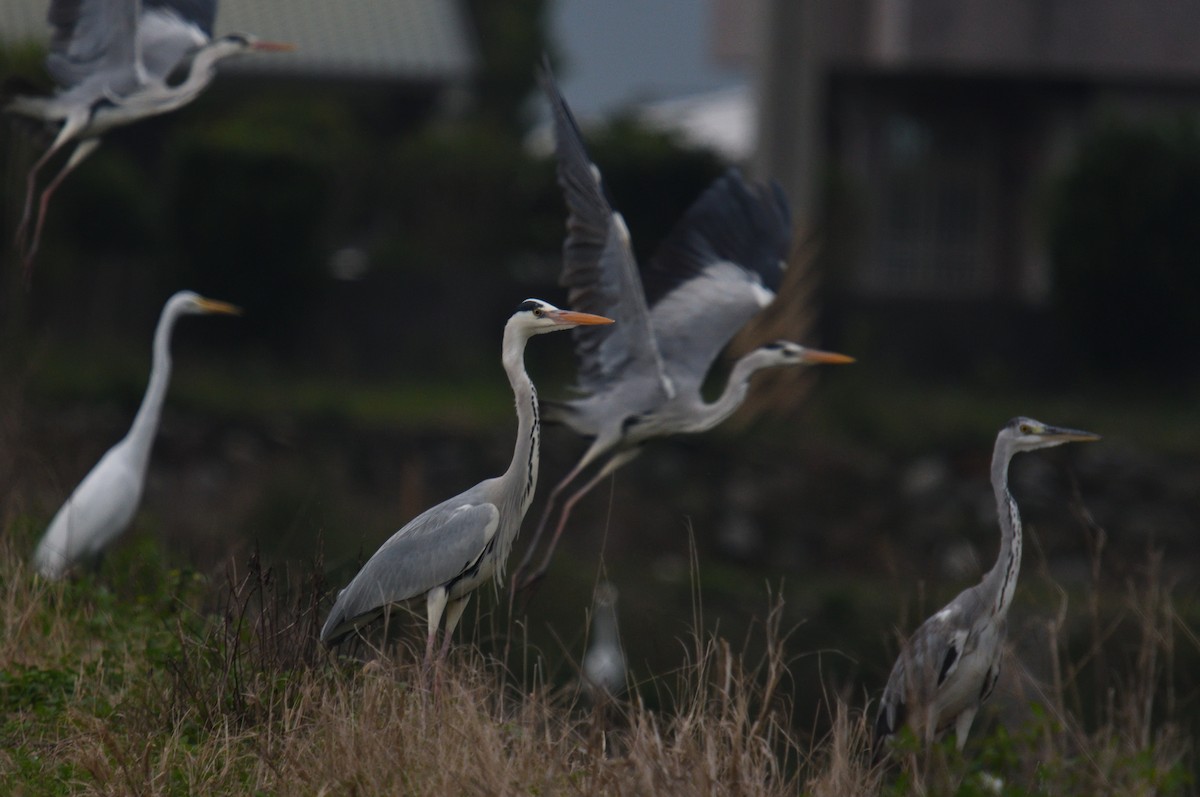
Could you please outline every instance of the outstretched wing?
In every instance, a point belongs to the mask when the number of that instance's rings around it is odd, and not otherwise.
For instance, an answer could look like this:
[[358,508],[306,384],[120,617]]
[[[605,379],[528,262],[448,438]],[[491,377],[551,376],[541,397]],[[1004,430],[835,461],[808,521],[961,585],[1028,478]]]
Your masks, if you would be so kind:
[[613,317],[617,323],[603,327],[579,327],[572,331],[579,360],[578,387],[585,393],[602,393],[618,382],[642,380],[660,385],[666,397],[675,393],[666,377],[624,219],[614,211],[604,195],[599,171],[589,159],[576,123],[546,64],[538,77],[553,111],[556,140],[557,176],[569,209],[561,284],[568,289],[568,305],[574,309]]
[[144,8],[139,24],[139,34],[142,62],[146,72],[160,81],[166,81],[188,56],[211,39],[216,12],[216,0],[143,0]]
[[791,243],[791,219],[788,203],[778,183],[750,184],[733,168],[714,182],[692,205],[659,248],[643,276],[654,331],[666,372],[680,390],[698,390],[715,358],[742,326],[773,300],[781,282]]
[[170,11],[186,22],[197,27],[207,38],[212,38],[217,8],[217,0],[143,0],[143,4],[146,10],[159,10]]
[[378,615],[385,607],[423,594],[436,587],[452,581],[475,564],[483,554],[499,526],[499,510],[493,503],[465,503],[461,496],[431,508],[417,517],[386,541],[367,562],[347,587],[340,592],[321,633],[321,640],[328,645]]
[[52,0],[49,8],[48,19],[52,32],[46,64],[51,75],[62,88],[70,88],[90,79],[118,87],[125,81],[135,82],[139,80],[138,65],[140,57],[137,36],[137,28],[141,10],[141,0]]

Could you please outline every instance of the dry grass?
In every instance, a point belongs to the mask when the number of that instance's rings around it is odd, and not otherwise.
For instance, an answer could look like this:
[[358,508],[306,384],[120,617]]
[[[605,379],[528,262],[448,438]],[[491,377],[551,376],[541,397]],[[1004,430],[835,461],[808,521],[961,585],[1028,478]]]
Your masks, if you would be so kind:
[[[827,715],[807,727],[791,711],[790,639],[781,627],[782,603],[772,600],[757,631],[766,653],[751,658],[722,637],[693,634],[677,671],[633,685],[628,700],[593,707],[572,690],[518,680],[471,644],[457,647],[433,687],[403,642],[361,658],[331,655],[316,645],[319,582],[281,579],[252,560],[242,569],[230,569],[216,601],[209,583],[178,573],[165,573],[151,594],[122,595],[97,580],[48,586],[29,573],[9,544],[0,554],[0,779],[22,795],[97,794],[736,794],[741,795],[984,794],[1000,783],[1008,794],[1193,794],[1193,742],[1186,724],[1195,700],[1175,689],[1176,645],[1196,645],[1196,637],[1182,622],[1153,558],[1142,579],[1130,585],[1119,613],[1106,613],[1100,600],[1091,600],[1091,643],[1080,652],[1070,645],[1066,606],[1044,625],[1055,659],[1048,677],[1016,679],[1021,691],[1000,702],[1033,708],[989,732],[983,721],[963,759],[943,745],[926,769],[914,769],[902,755],[888,765],[871,768],[867,715],[851,688],[826,691]],[[1139,630],[1135,640],[1116,632],[1126,626]],[[697,595],[693,625],[704,627]]]

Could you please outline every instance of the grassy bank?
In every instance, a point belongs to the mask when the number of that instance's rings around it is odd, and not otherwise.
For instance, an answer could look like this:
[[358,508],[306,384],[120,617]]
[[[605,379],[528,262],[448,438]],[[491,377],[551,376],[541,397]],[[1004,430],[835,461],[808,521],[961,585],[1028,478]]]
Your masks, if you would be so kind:
[[[1022,693],[1000,695],[961,758],[944,745],[927,756],[909,741],[890,764],[872,767],[860,687],[830,685],[819,717],[793,715],[791,663],[804,652],[781,625],[782,604],[765,596],[757,646],[714,635],[680,640],[680,665],[672,672],[644,676],[621,701],[595,706],[570,685],[549,686],[533,675],[518,679],[470,643],[457,646],[434,688],[404,640],[348,656],[330,655],[315,643],[321,586],[314,578],[285,579],[249,560],[214,581],[161,567],[150,548],[126,550],[98,574],[72,583],[48,584],[35,577],[7,545],[0,557],[0,776],[12,794],[24,795],[107,794],[800,794],[996,793],[1072,795],[1193,794],[1194,743],[1184,726],[1196,709],[1196,697],[1175,690],[1174,649],[1198,643],[1192,630],[1178,620],[1170,592],[1153,571],[1142,584],[1130,584],[1123,617],[1142,629],[1133,657],[1113,656],[1114,628],[1098,628],[1094,645],[1079,658],[1067,651],[1061,628],[1046,629],[1055,664],[1049,682],[1017,677]],[[1009,668],[1020,674],[1021,663],[1010,656]]]

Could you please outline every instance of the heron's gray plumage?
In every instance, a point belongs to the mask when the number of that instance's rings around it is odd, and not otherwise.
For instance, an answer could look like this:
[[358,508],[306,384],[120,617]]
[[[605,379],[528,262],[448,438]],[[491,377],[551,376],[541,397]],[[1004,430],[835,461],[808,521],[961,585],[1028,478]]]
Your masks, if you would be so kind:
[[998,433],[992,459],[991,474],[1001,532],[1001,547],[995,563],[979,584],[966,589],[922,624],[903,647],[895,663],[882,696],[875,724],[876,754],[883,752],[882,744],[908,722],[922,734],[927,742],[953,726],[957,745],[961,751],[978,709],[990,696],[999,677],[1009,609],[1020,570],[1022,547],[1022,528],[1017,504],[1008,488],[1008,467],[1014,454],[1066,443],[1099,439],[1093,433],[1054,427],[1020,416],[1009,421]]
[[673,394],[660,355],[626,225],[620,214],[614,211],[605,196],[600,173],[588,157],[577,124],[548,69],[540,75],[541,84],[551,103],[555,121],[558,180],[569,209],[560,283],[568,289],[568,304],[581,310],[614,318],[617,323],[605,329],[580,327],[572,332],[578,361],[578,390],[584,394],[600,393],[633,376],[647,383],[647,391],[664,399]]
[[736,332],[775,297],[791,241],[791,221],[787,203],[778,185],[751,185],[732,169],[707,189],[675,226],[644,273],[639,274],[625,225],[606,199],[598,170],[588,156],[577,125],[547,66],[539,77],[553,110],[559,182],[569,207],[562,279],[572,303],[619,319],[613,330],[577,330],[575,338],[579,372],[574,399],[542,402],[546,421],[562,423],[593,442],[578,463],[554,489],[519,571],[529,563],[559,493],[595,462],[602,462],[596,474],[567,500],[541,567],[528,581],[543,574],[573,504],[602,478],[633,458],[645,440],[669,434],[704,431],[723,421],[743,402],[751,375],[763,368],[807,362],[848,362],[851,358],[806,350],[796,344],[776,343],[746,355],[736,363],[718,400],[707,403],[700,391],[711,364]]
[[322,631],[322,640],[328,643],[341,637],[374,618],[386,606],[413,598],[439,586],[446,586],[449,600],[454,600],[478,585],[481,559],[500,527],[500,513],[496,504],[484,498],[482,484],[424,512],[385,542],[339,595]]
[[643,275],[656,338],[667,373],[681,393],[691,392],[698,396],[706,374],[721,351],[744,325],[773,300],[783,277],[790,241],[790,209],[779,184],[750,185],[733,169],[712,184],[692,206],[661,245]]
[[515,397],[518,425],[516,442],[510,465],[503,475],[487,480],[423,512],[389,538],[339,594],[321,632],[321,640],[331,646],[359,626],[378,617],[388,607],[425,594],[427,600],[428,625],[427,658],[432,657],[433,639],[444,612],[446,620],[446,646],[471,592],[491,578],[501,579],[504,566],[536,487],[539,457],[539,426],[536,391],[525,370],[523,360],[525,345],[530,337],[547,332],[570,329],[578,325],[611,323],[609,318],[561,310],[533,298],[523,303],[505,325],[502,348],[502,361]]

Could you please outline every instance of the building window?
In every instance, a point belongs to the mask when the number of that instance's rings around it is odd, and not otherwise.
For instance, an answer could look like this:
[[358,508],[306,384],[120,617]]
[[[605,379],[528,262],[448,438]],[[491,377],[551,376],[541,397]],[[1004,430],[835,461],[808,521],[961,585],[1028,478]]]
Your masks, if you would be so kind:
[[874,183],[877,209],[874,254],[864,271],[866,289],[890,295],[965,297],[987,295],[995,286],[996,256],[994,244],[996,189],[989,134],[983,120],[924,118],[902,112],[883,116],[875,149],[877,169]]

